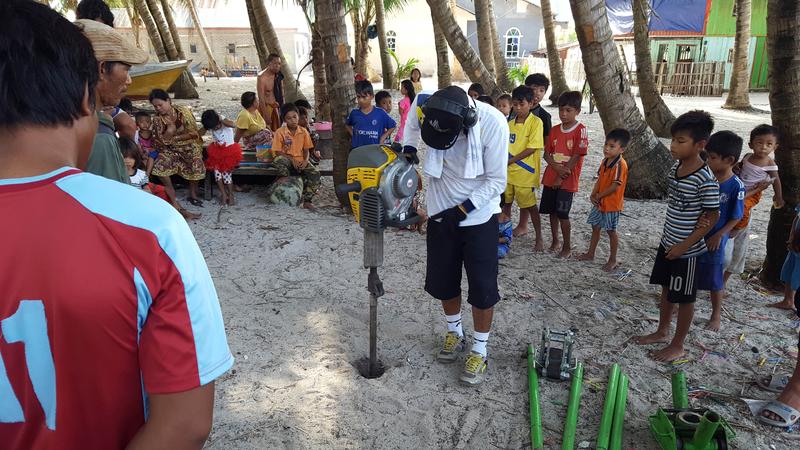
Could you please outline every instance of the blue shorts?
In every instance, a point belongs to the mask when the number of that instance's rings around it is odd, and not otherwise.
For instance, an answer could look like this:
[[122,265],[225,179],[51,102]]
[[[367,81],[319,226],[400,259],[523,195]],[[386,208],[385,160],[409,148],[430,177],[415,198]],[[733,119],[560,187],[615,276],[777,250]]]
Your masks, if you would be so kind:
[[586,222],[594,227],[599,227],[601,230],[614,231],[617,229],[620,212],[603,212],[596,208],[598,207],[593,207]]
[[724,276],[723,278],[724,267],[724,263],[711,263],[698,261],[696,274],[698,286],[697,289],[699,290],[715,292],[724,290]]
[[158,150],[153,150],[148,153],[148,156],[153,159],[156,159],[159,153]]
[[792,252],[789,252],[782,268],[781,275],[781,280],[785,283],[790,283],[793,290],[798,290],[800,287],[800,254]]

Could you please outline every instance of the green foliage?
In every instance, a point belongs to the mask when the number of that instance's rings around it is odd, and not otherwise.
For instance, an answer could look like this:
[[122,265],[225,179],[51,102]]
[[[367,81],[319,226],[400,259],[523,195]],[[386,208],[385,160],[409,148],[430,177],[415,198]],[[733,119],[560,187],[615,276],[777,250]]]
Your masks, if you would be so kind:
[[516,67],[510,68],[508,72],[508,77],[514,86],[524,84],[525,79],[528,74],[528,68],[527,64]]
[[408,79],[413,68],[421,61],[416,58],[412,58],[408,59],[405,63],[401,63],[396,53],[390,49],[386,49],[390,55],[394,60],[397,67],[396,71],[396,75],[398,86],[401,80]]

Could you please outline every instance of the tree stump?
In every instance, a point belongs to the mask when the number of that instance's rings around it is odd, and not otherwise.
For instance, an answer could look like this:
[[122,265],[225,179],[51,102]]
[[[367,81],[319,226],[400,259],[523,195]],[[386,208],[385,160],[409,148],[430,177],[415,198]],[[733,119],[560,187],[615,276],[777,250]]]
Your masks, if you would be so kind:
[[301,177],[297,176],[292,176],[288,177],[280,177],[267,189],[267,199],[270,203],[275,204],[293,206],[297,206],[301,203],[303,188],[303,182]]

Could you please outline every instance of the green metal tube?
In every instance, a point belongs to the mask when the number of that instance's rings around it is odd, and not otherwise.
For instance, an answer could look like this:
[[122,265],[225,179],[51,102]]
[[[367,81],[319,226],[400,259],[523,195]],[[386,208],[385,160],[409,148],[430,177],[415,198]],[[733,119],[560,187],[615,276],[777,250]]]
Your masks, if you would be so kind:
[[720,423],[720,418],[718,414],[708,410],[703,416],[694,434],[693,443],[693,447],[697,449],[703,449],[707,448],[717,430]]
[[618,364],[613,364],[609,371],[609,375],[607,388],[596,445],[596,450],[607,450],[609,445],[610,435],[617,389],[619,379],[620,371]]
[[672,375],[671,381],[672,389],[673,409],[689,409],[688,395],[688,391],[685,374],[684,372],[678,371]]
[[609,450],[621,450],[622,446],[623,430],[625,412],[627,400],[628,386],[629,380],[626,374],[621,374],[619,381],[616,395],[609,448]]
[[532,449],[544,449],[541,420],[541,416],[539,400],[539,392],[538,375],[534,363],[534,353],[533,346],[529,343],[528,350],[528,367],[529,389],[529,395],[530,429],[530,433],[532,445]]
[[573,450],[575,443],[575,437],[580,401],[582,387],[583,369],[583,365],[579,362],[574,372],[573,371],[569,395],[569,399],[562,441],[562,450]]

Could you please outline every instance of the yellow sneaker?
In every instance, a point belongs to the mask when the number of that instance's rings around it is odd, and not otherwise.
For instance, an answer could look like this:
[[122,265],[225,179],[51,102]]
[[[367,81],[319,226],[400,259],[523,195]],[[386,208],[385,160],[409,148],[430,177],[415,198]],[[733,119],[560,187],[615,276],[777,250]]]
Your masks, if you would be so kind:
[[463,352],[466,347],[466,342],[464,337],[459,335],[455,332],[448,332],[445,336],[443,346],[439,351],[436,358],[439,361],[443,363],[451,363],[455,361],[460,353]]
[[471,385],[476,385],[481,383],[485,377],[486,371],[488,367],[488,361],[484,356],[477,352],[471,351],[465,362],[465,366],[460,378],[461,381]]

